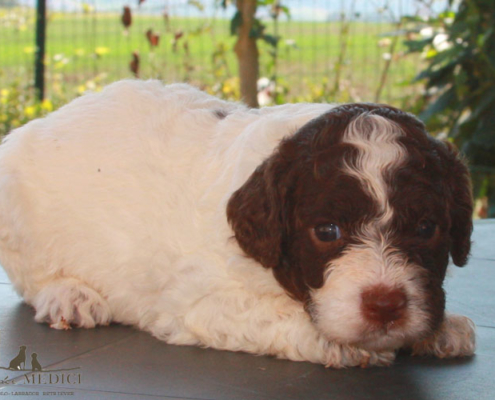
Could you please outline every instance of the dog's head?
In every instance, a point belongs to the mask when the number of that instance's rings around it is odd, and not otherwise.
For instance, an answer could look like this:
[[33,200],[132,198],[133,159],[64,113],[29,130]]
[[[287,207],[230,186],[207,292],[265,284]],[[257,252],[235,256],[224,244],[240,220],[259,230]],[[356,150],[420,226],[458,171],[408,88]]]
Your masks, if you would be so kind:
[[273,271],[275,277],[291,296],[303,302],[319,330],[331,341],[354,344],[370,349],[395,349],[421,339],[434,332],[442,320],[446,300],[442,286],[450,254],[454,263],[460,267],[466,263],[470,248],[472,201],[468,170],[453,147],[428,136],[422,123],[411,115],[387,106],[367,104],[350,104],[335,108],[308,123],[291,136],[282,141],[272,156],[260,165],[242,187],[233,194],[228,203],[227,214],[237,241],[246,254]]

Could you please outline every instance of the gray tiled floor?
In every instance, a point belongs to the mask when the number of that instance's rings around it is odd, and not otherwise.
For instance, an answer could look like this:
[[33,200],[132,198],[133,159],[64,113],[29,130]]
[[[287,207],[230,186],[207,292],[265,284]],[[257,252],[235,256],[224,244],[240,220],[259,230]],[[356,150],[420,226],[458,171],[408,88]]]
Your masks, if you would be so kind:
[[[316,365],[278,360],[268,357],[258,357],[246,354],[168,345],[132,328],[117,325],[89,330],[56,331],[34,322],[32,309],[23,303],[13,291],[4,272],[0,272],[0,365],[4,367],[17,354],[19,345],[26,345],[28,355],[35,351],[44,368],[57,369],[80,368],[65,372],[81,382],[49,384],[47,376],[44,381],[26,384],[24,374],[0,369],[0,380],[11,382],[0,385],[0,393],[3,398],[138,399],[154,398],[181,399],[412,399],[459,399],[494,400],[495,393],[495,220],[476,222],[472,257],[468,266],[462,269],[453,268],[446,284],[449,310],[470,316],[478,326],[478,349],[475,357],[467,359],[443,360],[427,358],[413,358],[406,354],[400,354],[395,364],[388,368],[333,370]],[[13,394],[30,391],[40,395],[18,396]],[[42,394],[48,392],[70,392],[65,394]]]

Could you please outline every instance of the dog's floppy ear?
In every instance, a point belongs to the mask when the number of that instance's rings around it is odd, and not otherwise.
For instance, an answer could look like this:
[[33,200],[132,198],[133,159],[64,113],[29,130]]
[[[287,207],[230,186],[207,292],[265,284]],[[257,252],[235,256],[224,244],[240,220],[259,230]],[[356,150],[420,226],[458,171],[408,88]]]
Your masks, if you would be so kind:
[[473,206],[472,187],[468,167],[457,151],[452,145],[448,144],[449,149],[453,158],[453,163],[451,173],[452,196],[450,213],[452,223],[450,232],[451,238],[451,254],[454,264],[458,266],[462,266],[466,264],[469,254],[471,246],[471,235],[473,228],[472,215],[473,217]]
[[451,241],[450,248],[450,254],[455,265],[463,267],[466,263],[470,252],[471,244],[471,235],[473,227],[472,217],[473,213],[473,204],[472,189],[469,170],[467,166],[466,162],[454,145],[448,142],[436,142],[439,143],[438,150],[444,162],[445,179],[449,187],[449,212],[451,221],[450,236]]
[[[409,136],[414,138],[417,142],[422,142],[421,136],[426,137],[430,147],[439,159],[441,165],[443,180],[447,186],[449,214],[451,222],[450,234],[450,254],[455,265],[462,266],[466,264],[469,254],[471,246],[471,235],[473,227],[472,219],[473,207],[472,189],[469,170],[467,166],[466,162],[457,149],[453,144],[447,141],[441,141],[429,136],[423,123],[411,114],[407,114],[392,108],[385,115],[392,120],[396,121]],[[381,111],[380,115],[384,115]]]
[[[290,161],[286,154],[282,156],[280,149],[259,166],[242,186],[232,194],[227,206],[227,218],[233,229],[237,242],[247,255],[251,257],[267,268],[277,268],[281,258],[283,243],[287,227],[285,222],[287,218],[288,209],[287,200],[287,194],[289,189]],[[287,142],[280,145],[286,149],[291,146]]]

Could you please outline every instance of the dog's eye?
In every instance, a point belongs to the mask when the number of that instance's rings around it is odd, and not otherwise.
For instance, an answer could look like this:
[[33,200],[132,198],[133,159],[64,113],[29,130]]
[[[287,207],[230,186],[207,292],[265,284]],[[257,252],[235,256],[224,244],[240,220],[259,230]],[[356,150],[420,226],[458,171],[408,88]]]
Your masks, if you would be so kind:
[[328,242],[335,241],[341,238],[341,230],[337,225],[333,224],[322,224],[315,227],[314,230],[316,236],[320,241],[324,242]]
[[437,225],[431,221],[427,220],[424,220],[419,223],[417,230],[417,235],[424,239],[428,239],[432,238],[436,231]]

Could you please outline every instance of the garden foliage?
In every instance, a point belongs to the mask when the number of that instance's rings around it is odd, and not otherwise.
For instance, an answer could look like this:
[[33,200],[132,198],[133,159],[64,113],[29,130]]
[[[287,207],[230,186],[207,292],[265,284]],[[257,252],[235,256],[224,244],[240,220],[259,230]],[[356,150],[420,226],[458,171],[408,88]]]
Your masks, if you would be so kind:
[[491,201],[489,214],[495,217],[495,36],[495,0],[463,0],[454,14],[452,10],[454,1],[450,0],[450,10],[428,21],[428,26],[422,26],[423,30],[430,29],[431,35],[425,38],[405,42],[411,52],[422,52],[426,54],[429,65],[414,79],[425,82],[426,88],[425,96],[422,100],[424,107],[420,116],[432,131],[444,131],[468,158],[473,172],[475,195],[486,195]]

